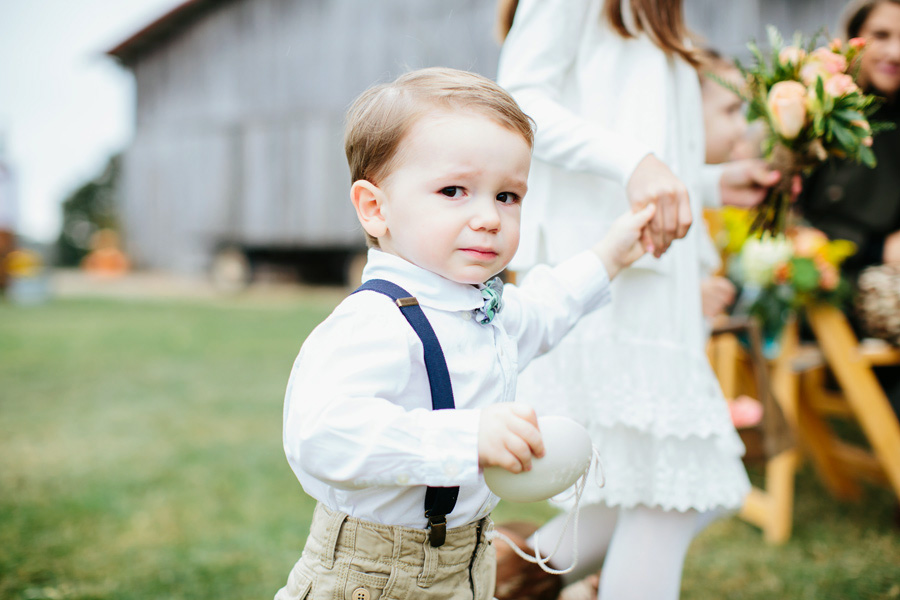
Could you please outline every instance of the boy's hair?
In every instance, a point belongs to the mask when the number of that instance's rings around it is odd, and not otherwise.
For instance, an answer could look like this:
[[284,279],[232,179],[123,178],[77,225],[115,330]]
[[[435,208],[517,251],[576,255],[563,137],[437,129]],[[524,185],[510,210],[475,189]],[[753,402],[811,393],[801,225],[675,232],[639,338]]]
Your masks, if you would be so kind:
[[[455,69],[434,67],[408,72],[390,83],[377,85],[367,90],[354,101],[347,113],[344,142],[352,181],[367,180],[378,186],[391,170],[401,141],[415,123],[425,114],[436,111],[457,111],[476,112],[521,135],[533,147],[533,122],[519,107],[509,94],[494,82],[480,75]],[[378,247],[378,240],[366,234],[367,241],[370,246]]]

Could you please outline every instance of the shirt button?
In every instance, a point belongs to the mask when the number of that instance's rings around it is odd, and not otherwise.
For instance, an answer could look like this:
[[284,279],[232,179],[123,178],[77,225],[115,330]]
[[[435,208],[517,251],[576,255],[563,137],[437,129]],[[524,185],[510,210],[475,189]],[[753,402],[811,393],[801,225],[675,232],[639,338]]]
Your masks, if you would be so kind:
[[364,588],[360,587],[353,591],[351,596],[352,600],[370,600],[370,594],[368,590]]
[[460,313],[461,318],[464,320],[471,320],[472,318],[472,313],[469,311],[464,311]]

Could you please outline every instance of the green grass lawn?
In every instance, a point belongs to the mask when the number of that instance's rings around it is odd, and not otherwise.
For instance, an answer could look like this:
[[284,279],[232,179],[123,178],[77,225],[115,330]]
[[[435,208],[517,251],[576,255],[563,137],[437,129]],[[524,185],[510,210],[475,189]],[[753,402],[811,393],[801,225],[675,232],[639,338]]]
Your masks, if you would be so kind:
[[[282,395],[293,358],[307,334],[329,311],[340,295],[318,295],[307,300],[285,301],[149,302],[69,299],[29,308],[0,304],[0,599],[207,599],[270,598],[285,580],[304,543],[313,502],[305,496],[286,463],[281,446]],[[684,576],[684,599],[809,599],[900,598],[900,531],[892,527],[893,498],[886,490],[872,488],[860,504],[842,504],[830,498],[808,468],[798,478],[794,538],[781,548],[767,547],[757,530],[736,519],[721,520],[702,534],[691,548]],[[553,513],[547,505],[500,505],[494,519],[544,519]]]

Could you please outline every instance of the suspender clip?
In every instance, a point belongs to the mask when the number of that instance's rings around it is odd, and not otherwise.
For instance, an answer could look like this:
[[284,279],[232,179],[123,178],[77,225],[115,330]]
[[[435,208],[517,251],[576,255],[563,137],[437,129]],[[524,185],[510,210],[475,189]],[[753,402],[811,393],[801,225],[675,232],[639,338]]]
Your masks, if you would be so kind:
[[445,542],[446,537],[447,521],[445,515],[434,515],[428,517],[429,531],[429,539],[431,547],[441,547]]

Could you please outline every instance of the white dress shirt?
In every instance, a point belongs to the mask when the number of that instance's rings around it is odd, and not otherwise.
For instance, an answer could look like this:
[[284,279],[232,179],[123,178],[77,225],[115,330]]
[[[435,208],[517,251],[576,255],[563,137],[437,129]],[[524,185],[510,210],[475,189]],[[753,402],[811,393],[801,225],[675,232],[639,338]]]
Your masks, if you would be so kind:
[[456,410],[431,411],[431,398],[421,341],[391,299],[377,292],[365,291],[349,296],[307,337],[293,366],[285,396],[283,441],[287,458],[306,493],[331,508],[368,521],[426,529],[424,513],[425,486],[460,486],[458,501],[448,520],[449,528],[464,525],[487,515],[499,501],[486,486],[478,465],[477,441],[481,409],[494,403],[515,401],[517,373],[533,359],[556,345],[583,314],[609,302],[609,281],[601,260],[592,252],[582,253],[556,267],[538,267],[520,285],[504,287],[504,307],[490,324],[479,324],[472,313],[484,303],[478,287],[451,281],[380,250],[370,250],[362,280],[386,279],[402,287],[418,299],[441,344],[449,370]]

